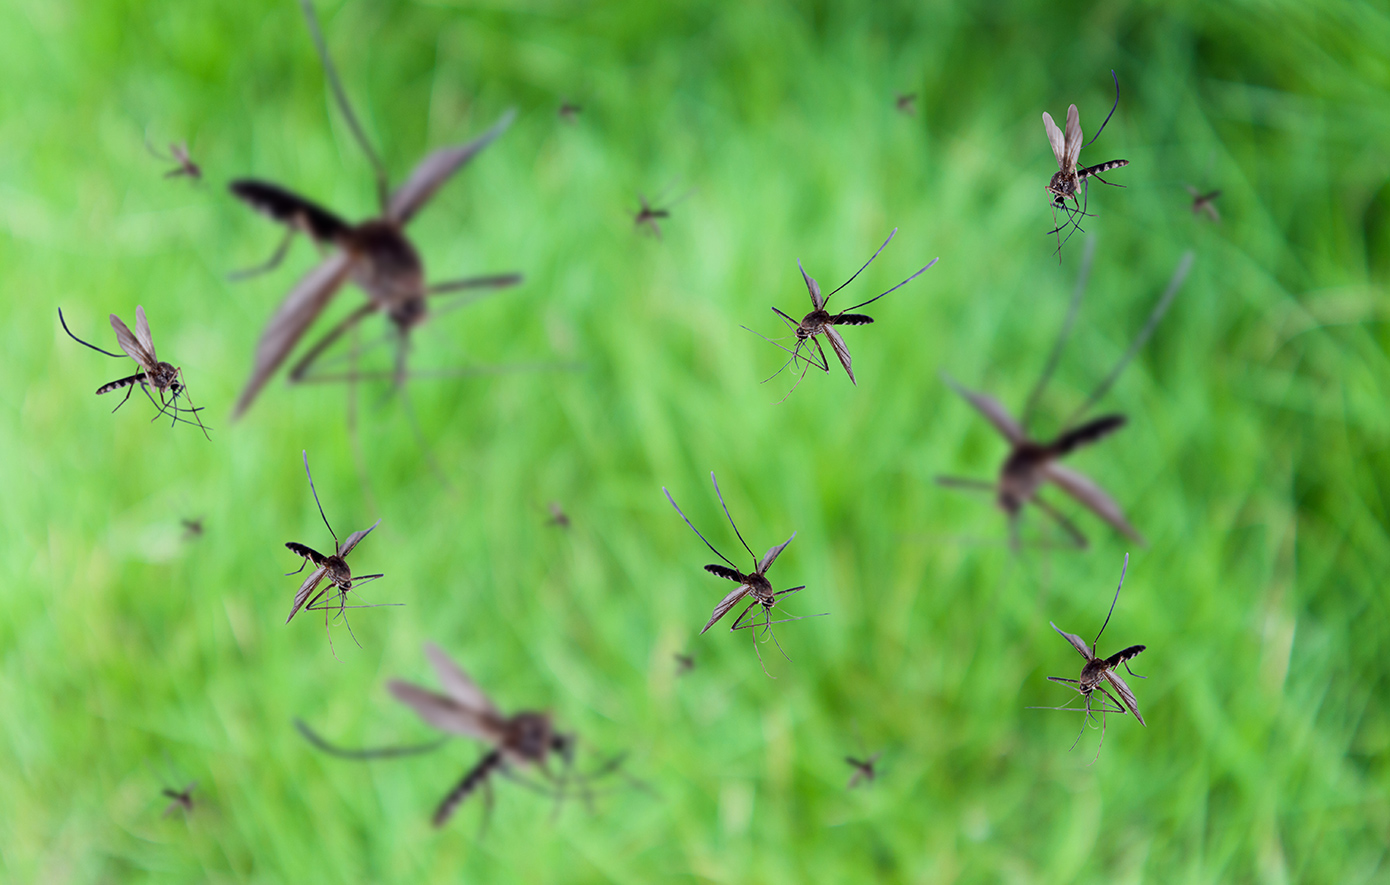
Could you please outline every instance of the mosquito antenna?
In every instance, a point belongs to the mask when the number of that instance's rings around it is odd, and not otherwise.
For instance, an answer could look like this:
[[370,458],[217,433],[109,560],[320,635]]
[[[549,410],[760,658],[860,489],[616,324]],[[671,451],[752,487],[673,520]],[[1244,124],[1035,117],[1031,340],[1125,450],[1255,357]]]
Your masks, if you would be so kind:
[[303,720],[295,718],[294,723],[297,729],[305,739],[318,749],[328,754],[342,758],[362,760],[381,758],[393,758],[424,753],[437,749],[447,741],[448,737],[440,738],[427,744],[408,746],[396,746],[366,749],[345,749],[331,744],[315,732]]
[[733,520],[722,497],[722,493],[718,487],[713,470],[711,473],[711,479],[722,507],[734,530],[736,535],[745,548],[753,559],[756,568],[758,562],[758,558],[749,547],[739,532],[736,525]]
[[828,302],[829,298],[842,289],[855,279],[865,269],[875,260],[888,243],[897,232],[896,226],[887,239],[867,262],[853,275],[849,279],[823,298],[823,304]]
[[336,101],[352,132],[373,167],[381,209],[385,214],[389,200],[387,176],[383,164],[369,142],[352,109],[332,61],[310,0],[300,0],[311,35]]
[[1112,77],[1114,80],[1116,91],[1116,98],[1111,110],[1100,128],[1095,134],[1090,141],[1083,145],[1083,149],[1093,143],[1097,139],[1108,123],[1117,108],[1119,99],[1119,88],[1117,76],[1112,68]]
[[111,357],[121,358],[127,355],[121,354],[112,353],[87,342],[77,336],[67,327],[60,308],[58,311],[63,330],[74,340],[83,345]]
[[713,552],[721,559],[736,570],[739,568],[736,565],[716,549],[713,546],[692,524],[674,501],[668,490],[664,486],[662,489],[675,509],[685,522],[709,548]]
[[302,449],[302,454],[311,489],[322,518],[326,526],[329,530],[335,541],[335,555],[337,548],[337,538],[328,521],[319,501],[309,468],[307,460],[307,451]]
[[1150,337],[1165,314],[1182,286],[1194,262],[1195,254],[1192,250],[1187,250],[1183,255],[1165,291],[1151,313],[1145,325],[1129,348],[1102,383],[1087,400],[1066,422],[1068,426],[1074,422],[1105,394],[1115,382],[1119,375]]
[[1085,290],[1087,286],[1095,252],[1095,238],[1087,240],[1083,253],[1078,277],[1063,325],[1041,374],[1029,395],[1021,417],[1020,424],[1026,434],[1029,423],[1042,392],[1059,363],[1061,354],[1073,328]]
[[842,313],[857,309],[865,306],[887,295],[911,281],[933,266],[939,259],[939,255],[927,265],[903,281],[881,294],[864,302],[845,309]]
[[1129,556],[1126,552],[1119,582],[1116,593],[1106,619],[1092,646],[1092,657],[1095,657],[1098,641],[1109,621],[1114,608],[1118,600],[1118,596],[1123,584],[1124,577],[1127,570]]

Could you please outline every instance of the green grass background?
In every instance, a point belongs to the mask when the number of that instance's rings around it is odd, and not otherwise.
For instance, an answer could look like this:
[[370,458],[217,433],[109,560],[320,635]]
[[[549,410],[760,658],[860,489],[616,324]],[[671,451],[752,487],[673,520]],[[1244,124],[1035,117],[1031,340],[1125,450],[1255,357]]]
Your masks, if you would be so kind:
[[[411,229],[433,278],[519,269],[526,283],[421,330],[411,357],[419,367],[576,360],[583,370],[416,383],[411,393],[448,485],[427,469],[399,399],[369,388],[361,398],[370,490],[353,464],[341,387],[271,385],[241,423],[228,421],[262,323],[315,254],[303,241],[277,274],[233,285],[225,273],[263,259],[280,234],[224,192],[232,176],[275,179],[356,219],[372,211],[371,177],[328,95],[298,10],[289,0],[203,3],[11,1],[0,7],[0,345],[0,528],[0,879],[7,881],[1369,882],[1390,880],[1387,430],[1386,282],[1390,275],[1390,16],[1384,2],[1011,3],[321,3],[327,36],[358,109],[397,182],[425,150],[464,140],[516,105],[518,124],[445,189]],[[1052,257],[1043,184],[1054,169],[1038,117],[1077,102],[1089,136],[1111,103],[1111,67],[1124,90],[1119,112],[1083,159],[1132,161],[1094,201],[1095,273],[1077,332],[1045,401],[1043,432],[1071,411],[1127,344],[1186,248],[1198,258],[1166,324],[1102,405],[1131,417],[1124,432],[1074,460],[1115,493],[1151,542],[1139,549],[1082,513],[1091,551],[1009,556],[1002,517],[977,499],[934,487],[939,471],[988,476],[1005,451],[991,430],[938,380],[941,369],[1018,407],[1061,322],[1083,241]],[[431,684],[423,640],[446,646],[507,709],[546,708],[581,735],[587,764],[623,749],[652,794],[630,789],[551,818],[550,802],[503,782],[485,839],[476,800],[439,833],[427,821],[434,804],[481,752],[463,739],[432,756],[363,765],[320,756],[290,726],[297,715],[346,744],[423,740],[429,731],[381,688],[393,675]],[[796,258],[826,286],[844,280],[896,225],[898,237],[846,295],[869,297],[939,255],[939,265],[874,307],[877,325],[847,332],[860,384],[814,373],[785,404],[775,349],[738,327],[778,333],[770,307],[806,308]],[[767,679],[745,634],[695,634],[728,586],[699,570],[710,557],[662,497],[663,484],[721,550],[737,549],[707,482],[713,468],[746,537],[759,550],[799,532],[772,572],[778,585],[809,584],[786,610],[830,615],[779,629],[791,664],[766,645]],[[385,520],[353,556],[354,568],[387,573],[364,596],[406,605],[356,614],[360,650],[335,629],[336,660],[313,616],[282,624],[296,582],[285,540],[326,543],[298,459],[308,448],[325,508],[341,533]],[[1067,700],[1045,675],[1075,675],[1080,661],[1047,622],[1090,636],[1100,624],[1126,551],[1130,576],[1102,646],[1147,643],[1135,687],[1149,727],[1115,717],[1096,765],[1092,732],[1070,753],[1077,716],[1024,709]],[[182,365],[213,434],[148,424],[148,402],[115,413],[90,391],[129,370],[66,339],[55,308],[82,334],[109,348],[108,312],[131,320],[146,307],[161,355]],[[696,186],[656,242],[631,228],[637,193]],[[141,142],[188,139],[208,182],[165,181]],[[845,791],[856,726],[883,769],[873,787]],[[201,804],[191,819],[163,818],[159,788],[196,779]],[[1220,227],[1191,215],[1184,184],[1222,188]],[[574,528],[546,527],[549,500],[563,502]],[[918,91],[918,117],[894,111],[895,92]],[[563,98],[584,105],[576,126],[555,118]],[[185,543],[178,519],[197,515],[207,532]],[[694,653],[696,670],[678,679],[672,654]],[[349,288],[331,315],[361,303]]]

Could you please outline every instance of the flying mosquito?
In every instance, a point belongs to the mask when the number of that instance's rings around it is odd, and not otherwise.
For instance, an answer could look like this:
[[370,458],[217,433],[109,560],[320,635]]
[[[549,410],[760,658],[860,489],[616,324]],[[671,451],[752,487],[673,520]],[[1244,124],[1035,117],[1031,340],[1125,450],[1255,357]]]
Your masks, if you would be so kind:
[[696,662],[692,654],[676,653],[672,656],[677,664],[677,676],[681,676],[692,671],[695,667]]
[[567,529],[571,527],[571,519],[558,502],[552,502],[547,506],[551,514],[551,519],[546,523],[551,526],[555,526]]
[[[171,425],[180,422],[197,425],[207,437],[207,431],[197,414],[202,408],[193,406],[181,369],[158,359],[143,306],[136,306],[136,330],[134,334],[116,315],[110,314],[109,319],[120,347],[141,369],[136,374],[107,383],[96,389],[99,395],[126,387],[126,395],[112,411],[117,410],[128,401],[137,385],[158,409],[157,418],[172,413]],[[109,352],[79,338],[69,330],[59,308],[60,321],[65,332],[78,343],[110,357],[121,358],[121,354]],[[189,399],[189,407],[182,410],[185,414],[192,415],[193,422],[181,416],[177,401],[181,395]],[[157,403],[150,391],[151,387],[160,394]]]
[[[770,616],[778,597],[805,589],[805,585],[775,592],[765,575],[780,554],[794,539],[795,533],[785,542],[769,549],[760,560],[743,539],[730,515],[714,475],[711,471],[711,479],[723,509],[741,543],[753,559],[754,569],[752,573],[742,573],[734,563],[717,550],[693,525],[677,505],[667,489],[663,486],[663,491],[683,520],[712,551],[728,565],[708,564],[703,568],[711,574],[738,583],[738,587],[727,595],[716,605],[710,618],[700,632],[701,636],[746,597],[752,597],[752,601],[735,620],[729,631],[761,628],[770,633],[772,625],[821,615],[787,618],[774,621]],[[762,607],[764,620],[760,625],[754,618],[743,624],[744,619],[758,606]]]
[[1190,251],[1183,256],[1167,288],[1152,311],[1144,327],[1104,380],[1050,441],[1033,440],[1028,427],[1043,390],[1057,364],[1076,317],[1093,258],[1093,242],[1088,242],[1080,274],[1063,327],[1041,376],[1028,396],[1021,421],[1014,418],[995,398],[966,389],[947,376],[946,382],[980,412],[1011,445],[995,483],[938,475],[939,485],[993,493],[999,506],[1009,516],[1011,545],[1019,549],[1018,521],[1024,506],[1032,504],[1057,523],[1079,549],[1088,546],[1086,536],[1065,516],[1037,493],[1044,484],[1052,483],[1110,525],[1141,544],[1144,539],[1128,521],[1117,503],[1095,482],[1079,472],[1060,463],[1062,458],[1099,441],[1125,426],[1125,416],[1112,414],[1077,423],[1114,383],[1123,369],[1150,337],[1182,285],[1194,259]]
[[[1034,709],[1076,710],[1085,712],[1082,729],[1077,738],[1077,742],[1098,711],[1101,715],[1101,736],[1097,751],[1096,759],[1104,742],[1106,713],[1132,714],[1142,726],[1146,726],[1133,693],[1117,671],[1122,664],[1128,673],[1135,678],[1146,678],[1133,673],[1129,668],[1128,662],[1147,649],[1145,645],[1132,645],[1107,658],[1098,657],[1096,651],[1099,638],[1103,633],[1113,612],[1127,569],[1129,557],[1126,553],[1117,590],[1106,619],[1090,648],[1079,636],[1065,632],[1050,622],[1053,629],[1070,643],[1086,661],[1078,680],[1049,676],[1047,680],[1070,686],[1084,699],[1084,708],[1060,707],[1040,707]],[[1093,708],[1094,692],[1098,692],[1105,697]],[[1114,696],[1105,688],[1105,682],[1114,690]],[[1107,699],[1113,706],[1105,705]]]
[[898,93],[896,97],[896,110],[910,116],[916,116],[916,105],[917,93]]
[[[770,381],[799,359],[807,363],[788,395],[797,388],[812,365],[828,374],[829,364],[817,337],[823,335],[829,342],[852,383],[858,386],[851,365],[851,356],[844,340],[834,326],[854,326],[874,323],[873,317],[850,312],[872,303],[910,282],[939,261],[939,256],[903,281],[877,296],[832,315],[826,308],[829,298],[848,285],[875,260],[897,232],[895,227],[885,242],[863,266],[843,284],[822,298],[817,281],[807,275],[798,259],[798,265],[808,290],[813,309],[798,322],[775,306],[771,309],[794,331],[796,342],[793,349],[788,349],[765,336],[759,335],[791,355],[779,370],[763,382]],[[820,360],[800,353],[803,347],[809,352],[814,344]]]
[[1203,193],[1191,185],[1184,185],[1192,198],[1191,210],[1194,215],[1205,214],[1215,223],[1220,223],[1220,215],[1215,205],[1215,200],[1221,196],[1222,191],[1218,189]]
[[[645,195],[639,194],[640,209],[634,214],[634,226],[652,235],[659,240],[663,237],[659,222],[670,218],[670,210],[689,196],[695,190],[691,188],[674,200],[665,204],[664,208],[651,205]],[[658,204],[663,203],[665,194],[669,192],[669,188],[653,201]]]
[[188,784],[180,791],[170,788],[164,788],[161,792],[162,796],[173,800],[163,813],[163,817],[168,817],[181,807],[186,814],[191,814],[195,808],[192,793],[198,782],[194,781]]
[[568,101],[563,101],[558,110],[558,115],[561,119],[570,124],[576,123],[578,115],[582,112],[582,106]]
[[859,746],[859,751],[864,758],[858,758],[851,756],[846,756],[844,761],[855,769],[847,785],[847,789],[853,789],[862,781],[872,782],[877,778],[876,763],[882,755],[882,750],[869,756],[865,751],[862,738],[858,733],[857,722],[855,726],[856,740]]
[[[234,276],[247,277],[278,267],[298,231],[306,234],[329,254],[295,286],[266,326],[257,347],[252,374],[235,407],[234,417],[244,413],[308,328],[346,281],[354,281],[368,296],[368,302],[343,320],[307,351],[289,373],[290,382],[305,381],[313,364],[329,346],[371,314],[384,310],[393,325],[398,344],[395,369],[391,376],[399,388],[407,376],[405,365],[408,333],[428,318],[427,298],[469,289],[497,289],[519,284],[522,276],[514,273],[476,277],[426,284],[422,259],[403,229],[451,176],[509,128],[516,114],[509,110],[494,126],[469,143],[429,153],[397,191],[390,192],[385,168],[362,130],[333,65],[310,1],[300,0],[309,30],[339,109],[374,171],[380,215],[358,224],[349,223],[323,207],[278,185],[255,179],[238,179],[229,185],[233,194],[288,228],[284,238],[268,262]],[[321,380],[360,380],[368,376],[352,374]]]
[[181,519],[181,524],[184,528],[184,539],[189,541],[201,538],[204,532],[204,522],[202,517],[192,519],[188,518]]
[[169,150],[167,154],[160,152],[146,139],[146,150],[159,160],[176,164],[174,168],[165,173],[164,178],[187,177],[196,181],[202,181],[202,172],[201,167],[191,159],[186,142],[169,142]]
[[[350,606],[346,604],[347,594],[356,587],[382,577],[382,574],[361,575],[354,578],[345,560],[355,547],[381,523],[380,519],[367,529],[352,533],[344,542],[339,542],[321,507],[307,462],[307,452],[303,452],[304,463],[312,493],[324,523],[335,541],[334,553],[326,556],[307,546],[296,542],[287,542],[285,546],[304,560],[299,569],[286,575],[300,574],[311,562],[315,568],[297,590],[286,624],[301,610],[325,610],[325,626],[331,646],[330,613],[336,610],[347,624],[346,609],[378,606]],[[320,602],[330,589],[336,589],[338,599]],[[326,579],[330,586],[314,594]]]
[[[1128,165],[1128,160],[1112,160],[1086,167],[1078,166],[1079,152],[1098,138],[1118,106],[1119,96],[1118,78],[1112,70],[1116,88],[1115,105],[1091,140],[1083,145],[1084,138],[1076,105],[1070,105],[1067,113],[1065,135],[1059,130],[1050,114],[1045,111],[1042,115],[1046,133],[1059,168],[1045,188],[1050,195],[1055,224],[1057,209],[1062,209],[1068,220],[1048,233],[1057,235],[1059,261],[1062,242],[1059,232],[1070,224],[1074,231],[1079,229],[1080,218],[1086,216],[1089,179],[1093,177],[1104,184],[1120,187],[1100,177],[1103,173]],[[1066,206],[1066,199],[1072,200],[1073,207]]]

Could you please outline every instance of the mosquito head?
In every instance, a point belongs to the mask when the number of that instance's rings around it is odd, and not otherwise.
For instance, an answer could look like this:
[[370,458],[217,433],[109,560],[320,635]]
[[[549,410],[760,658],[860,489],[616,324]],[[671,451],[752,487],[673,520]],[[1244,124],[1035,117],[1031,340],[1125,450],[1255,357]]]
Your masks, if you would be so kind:
[[544,713],[532,712],[521,712],[508,721],[505,738],[505,749],[521,762],[540,763],[549,752],[555,748],[554,743],[557,736],[553,731],[549,715]]

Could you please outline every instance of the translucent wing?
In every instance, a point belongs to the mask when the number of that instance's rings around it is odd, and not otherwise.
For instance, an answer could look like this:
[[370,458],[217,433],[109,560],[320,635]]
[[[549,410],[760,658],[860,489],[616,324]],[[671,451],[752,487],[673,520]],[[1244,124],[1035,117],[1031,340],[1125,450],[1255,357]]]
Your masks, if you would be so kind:
[[145,349],[149,355],[152,362],[157,362],[157,356],[150,329],[145,313],[142,306],[137,305],[136,312],[136,326],[135,333],[138,341]]
[[472,141],[460,146],[438,150],[428,155],[419,163],[405,183],[391,196],[388,211],[388,218],[403,227],[413,216],[456,171],[507,130],[517,115],[514,109],[508,111],[488,130]]
[[798,258],[798,267],[802,274],[808,289],[814,309],[819,310],[824,308],[824,302],[818,285],[815,280],[807,275]]
[[354,549],[356,545],[380,524],[380,519],[366,530],[361,530],[353,533],[347,538],[339,552],[339,557],[345,557]]
[[300,609],[324,577],[327,571],[326,567],[320,566],[313,571],[305,580],[297,591],[292,609],[286,621],[287,624]]
[[758,565],[758,573],[764,575],[787,545],[788,546],[795,537],[797,533],[793,532],[792,536],[785,542],[769,549]]
[[442,649],[432,643],[426,643],[425,652],[447,694],[465,707],[495,716],[499,715],[494,704],[459,665],[454,662]]
[[428,724],[443,731],[495,743],[499,742],[502,736],[500,724],[495,718],[482,711],[466,708],[451,698],[400,680],[393,680],[388,683],[388,689],[397,700],[410,707]]
[[1120,676],[1112,670],[1107,670],[1104,675],[1106,679],[1116,690],[1122,702],[1141,724],[1146,727],[1144,720],[1138,709],[1135,696]]
[[1062,133],[1058,128],[1049,113],[1044,112],[1042,116],[1048,139],[1059,167],[1064,166],[1065,145]]
[[749,591],[749,586],[745,584],[740,586],[725,597],[714,609],[710,619],[701,631],[701,635],[730,611]]
[[857,384],[851,366],[851,357],[846,344],[838,332],[833,327],[828,325],[824,327],[827,338],[853,384]]
[[1146,543],[1141,535],[1126,519],[1118,504],[1092,480],[1080,473],[1056,462],[1048,462],[1042,469],[1048,479],[1081,504],[1118,530],[1137,542],[1142,544]]
[[1069,642],[1089,663],[1093,658],[1092,653],[1084,641],[1077,635],[1068,633],[1055,626],[1055,623],[1050,622],[1053,629]]
[[233,417],[243,414],[310,325],[346,280],[354,261],[347,253],[338,252],[331,255],[305,276],[294,288],[268,323],[257,346],[252,374],[235,407]]
[[1065,134],[1065,151],[1063,169],[1074,169],[1078,161],[1079,155],[1083,142],[1083,135],[1079,120],[1079,113],[1076,105],[1072,104],[1068,110]]
[[152,355],[147,352],[130,330],[116,315],[111,314],[109,318],[121,349],[138,364],[144,368],[152,369],[156,363]]
[[987,395],[974,392],[962,386],[949,376],[942,375],[947,384],[969,402],[1013,445],[1026,441],[1024,433],[1018,423],[998,401]]

